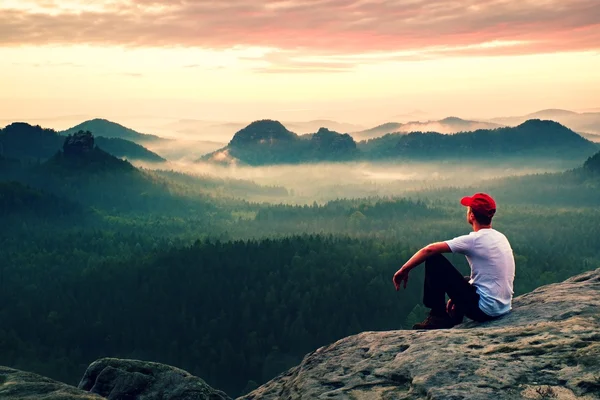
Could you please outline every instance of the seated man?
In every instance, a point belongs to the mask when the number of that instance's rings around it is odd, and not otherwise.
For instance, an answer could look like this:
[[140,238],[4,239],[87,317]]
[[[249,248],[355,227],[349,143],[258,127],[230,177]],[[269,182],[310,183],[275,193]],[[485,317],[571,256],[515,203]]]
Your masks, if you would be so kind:
[[[473,226],[473,232],[447,241],[430,244],[417,252],[393,275],[393,282],[397,291],[402,283],[405,289],[410,271],[425,260],[424,305],[430,309],[430,314],[426,320],[413,326],[413,329],[439,329],[450,328],[462,321],[464,315],[471,319],[481,322],[493,319],[509,312],[511,308],[515,270],[513,251],[506,237],[501,233],[493,229],[491,223],[496,210],[496,204],[493,198],[484,193],[478,193],[470,197],[464,197],[460,203],[467,207],[467,222]],[[470,280],[466,280],[456,268],[440,253],[464,253],[471,268]],[[445,297],[447,293],[450,299],[446,305]]]

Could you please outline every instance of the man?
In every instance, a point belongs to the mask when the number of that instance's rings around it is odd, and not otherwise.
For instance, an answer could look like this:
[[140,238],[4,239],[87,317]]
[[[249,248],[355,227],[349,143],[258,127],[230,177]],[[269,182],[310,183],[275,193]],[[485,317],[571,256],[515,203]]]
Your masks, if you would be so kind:
[[[509,312],[511,308],[515,270],[513,251],[506,237],[492,228],[492,219],[496,211],[496,203],[492,197],[484,193],[476,193],[474,196],[461,198],[461,204],[467,207],[467,222],[473,226],[473,232],[447,241],[430,244],[417,252],[394,274],[393,282],[398,291],[402,283],[405,289],[410,271],[425,260],[425,276],[423,304],[431,310],[426,320],[413,326],[413,329],[446,329],[462,322],[464,315],[476,321],[483,322],[496,318]],[[465,255],[471,268],[470,280],[466,280],[460,273],[442,254],[451,252]],[[445,297],[447,293],[450,299],[446,305]]]

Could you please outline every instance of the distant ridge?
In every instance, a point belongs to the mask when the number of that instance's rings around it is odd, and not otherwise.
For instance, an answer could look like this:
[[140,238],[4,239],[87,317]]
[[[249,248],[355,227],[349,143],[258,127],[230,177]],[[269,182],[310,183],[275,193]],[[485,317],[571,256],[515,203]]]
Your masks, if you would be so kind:
[[586,112],[580,113],[568,110],[558,109],[546,109],[522,116],[516,116],[495,118],[488,121],[508,126],[515,126],[520,124],[529,119],[544,119],[553,120],[577,132],[585,132],[591,134],[600,134],[600,112]]
[[499,128],[491,130],[480,130],[449,135],[445,135],[433,132],[417,132],[406,135],[387,135],[381,138],[359,143],[359,149],[366,153],[369,159],[403,158],[430,159],[442,159],[465,158],[476,159],[496,157],[549,157],[561,159],[568,158],[580,158],[584,159],[598,150],[598,146],[560,124],[553,121],[541,120],[536,119],[527,121],[514,128]]
[[75,133],[81,130],[94,132],[95,136],[101,136],[107,138],[114,138],[130,140],[139,144],[145,142],[167,140],[155,135],[153,135],[140,133],[117,123],[104,119],[97,118],[83,122],[60,133],[66,135]]
[[[4,129],[0,129],[0,147],[5,157],[28,161],[42,161],[51,157],[62,147],[65,137],[53,130],[31,125],[23,122],[17,122],[6,126]],[[159,162],[166,161],[162,157],[138,144],[124,139],[108,138],[98,136],[94,133],[97,145],[114,156],[151,162]]]
[[367,140],[383,136],[390,133],[405,133],[428,131],[449,134],[472,131],[483,129],[492,129],[501,127],[501,125],[495,123],[487,122],[466,120],[456,117],[447,117],[443,119],[435,121],[416,121],[405,123],[401,123],[391,122],[383,124],[367,130],[350,133],[357,140]]
[[299,135],[289,130],[278,121],[270,120],[261,120],[253,122],[246,127],[238,131],[226,147],[203,157],[198,160],[224,164],[234,164],[239,163],[252,165],[296,163],[327,161],[344,161],[354,159],[357,155],[356,143],[349,134],[342,134],[323,128],[313,134]]
[[322,128],[316,134],[296,135],[279,122],[271,120],[256,121],[237,132],[229,144],[225,147],[200,159],[199,161],[227,164],[245,164],[254,165],[319,162],[326,161],[358,161],[421,160],[425,159],[430,161],[460,159],[482,160],[523,158],[526,163],[528,157],[541,157],[565,160],[583,160],[598,151],[598,146],[562,125],[553,121],[534,119],[513,128],[479,129],[473,132],[463,132],[450,135],[433,132],[393,133],[377,138],[356,143],[349,134],[341,134]]

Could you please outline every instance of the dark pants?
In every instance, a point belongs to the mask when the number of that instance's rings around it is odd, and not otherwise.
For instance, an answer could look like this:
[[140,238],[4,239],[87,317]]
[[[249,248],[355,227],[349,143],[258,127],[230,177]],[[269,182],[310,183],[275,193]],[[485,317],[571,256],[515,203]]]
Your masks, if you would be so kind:
[[479,296],[476,292],[475,287],[471,285],[451,263],[442,254],[437,254],[427,258],[425,264],[425,272],[424,293],[423,302],[425,306],[431,309],[431,314],[440,316],[446,314],[446,293],[456,306],[456,310],[454,318],[456,322],[462,322],[463,316],[479,322],[483,322],[495,319],[479,309]]

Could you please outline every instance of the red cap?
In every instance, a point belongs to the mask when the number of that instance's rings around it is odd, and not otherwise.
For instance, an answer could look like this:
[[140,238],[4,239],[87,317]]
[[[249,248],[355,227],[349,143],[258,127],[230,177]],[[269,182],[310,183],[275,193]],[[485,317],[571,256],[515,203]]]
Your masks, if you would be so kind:
[[483,193],[477,193],[470,197],[463,197],[461,200],[461,204],[464,206],[471,207],[472,210],[478,214],[481,214],[490,217],[494,216],[496,209],[496,204],[493,198],[487,194]]

